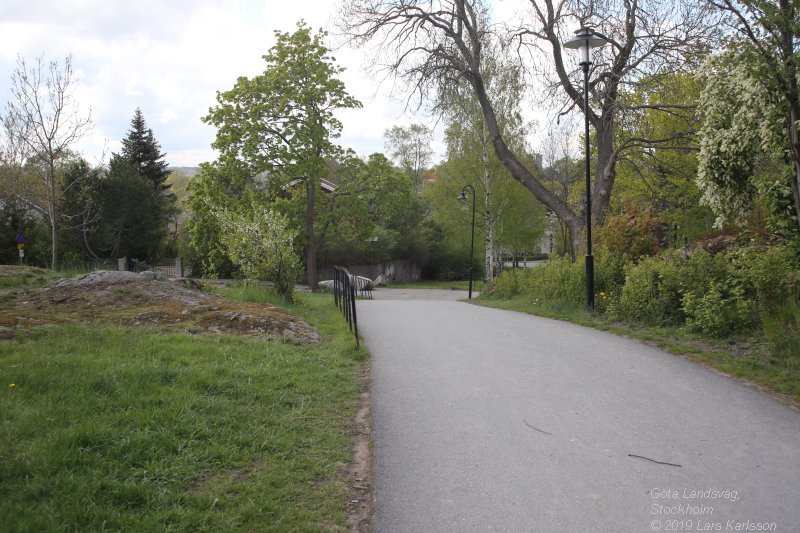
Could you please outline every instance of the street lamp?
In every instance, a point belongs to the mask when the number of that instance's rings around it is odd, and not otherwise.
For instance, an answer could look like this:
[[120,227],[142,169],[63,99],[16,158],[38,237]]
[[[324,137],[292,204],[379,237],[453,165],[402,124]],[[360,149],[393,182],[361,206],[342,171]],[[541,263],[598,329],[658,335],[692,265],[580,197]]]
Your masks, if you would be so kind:
[[586,275],[586,305],[589,310],[594,309],[594,268],[592,252],[591,189],[589,126],[589,100],[588,79],[591,62],[589,53],[589,49],[603,46],[608,41],[597,34],[590,28],[583,27],[576,31],[573,38],[563,44],[564,48],[581,50],[581,65],[584,76],[584,100],[585,132],[585,168],[586,190],[586,216],[587,238],[587,253],[585,261]]
[[469,294],[468,298],[471,299],[472,295],[473,281],[473,268],[474,244],[475,222],[475,202],[476,198],[475,189],[471,184],[468,184],[463,187],[458,199],[463,202],[467,200],[466,191],[467,188],[471,189],[472,195],[472,215],[470,260],[469,267]]
[[375,248],[376,244],[379,240],[377,236],[373,236],[370,240],[371,244],[370,265],[372,266],[374,263],[374,258]]

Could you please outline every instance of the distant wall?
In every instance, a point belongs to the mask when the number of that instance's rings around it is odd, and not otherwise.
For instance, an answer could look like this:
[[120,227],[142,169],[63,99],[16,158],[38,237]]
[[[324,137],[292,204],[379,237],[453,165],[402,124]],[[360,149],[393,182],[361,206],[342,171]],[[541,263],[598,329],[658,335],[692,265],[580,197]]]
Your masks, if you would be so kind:
[[[401,282],[406,282],[419,281],[421,278],[421,266],[410,260],[401,259],[390,262],[371,265],[341,265],[345,268],[352,274],[366,277],[375,280],[380,274],[390,281]],[[319,280],[328,280],[333,278],[333,267],[323,267],[318,270]]]

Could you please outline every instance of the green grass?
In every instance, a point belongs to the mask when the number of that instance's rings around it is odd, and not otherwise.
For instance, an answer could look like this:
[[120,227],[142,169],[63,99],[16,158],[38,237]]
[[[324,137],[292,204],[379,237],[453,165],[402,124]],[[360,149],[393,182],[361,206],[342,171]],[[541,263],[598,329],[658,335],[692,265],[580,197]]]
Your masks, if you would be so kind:
[[353,416],[360,386],[354,374],[366,354],[353,348],[352,337],[327,296],[302,295],[293,310],[312,320],[325,339],[319,346],[300,346],[255,338],[169,333],[159,330],[90,325],[41,327],[10,341],[0,341],[0,529],[7,531],[311,531],[346,530],[347,486],[342,477],[342,464],[351,461],[352,440],[345,427]]
[[[401,283],[392,283],[386,287],[389,288],[414,289],[442,289],[451,290],[455,289],[460,290],[468,290],[469,283],[467,280],[461,281],[438,281],[426,280],[424,281]],[[473,280],[473,291],[480,292],[483,288],[483,280]]]
[[565,306],[553,306],[545,302],[531,301],[529,296],[520,295],[507,299],[483,296],[471,302],[479,305],[522,312],[555,319],[563,320],[640,340],[668,352],[688,358],[723,372],[754,383],[770,391],[783,396],[791,403],[800,406],[800,352],[788,357],[771,357],[769,347],[763,339],[742,336],[725,339],[709,339],[680,328],[634,326],[611,321],[580,308]]

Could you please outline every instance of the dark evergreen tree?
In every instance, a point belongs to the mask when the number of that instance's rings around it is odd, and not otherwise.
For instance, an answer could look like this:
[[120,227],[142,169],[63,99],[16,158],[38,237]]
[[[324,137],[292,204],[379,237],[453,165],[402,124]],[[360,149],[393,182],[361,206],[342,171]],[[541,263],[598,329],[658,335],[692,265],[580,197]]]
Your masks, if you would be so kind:
[[153,189],[151,181],[139,174],[135,165],[121,155],[114,155],[111,159],[106,177],[102,180],[99,193],[102,200],[103,210],[94,235],[95,247],[106,257],[130,257],[149,260],[157,258],[167,227],[167,222],[173,214],[174,206],[160,191]]
[[139,176],[152,182],[157,191],[163,192],[173,201],[175,201],[175,195],[168,191],[169,187],[165,182],[170,173],[167,162],[163,159],[167,156],[161,152],[161,146],[155,139],[152,129],[148,128],[141,110],[137,107],[131,122],[131,127],[126,138],[122,140],[122,150],[120,156],[130,162],[133,167],[138,171]]

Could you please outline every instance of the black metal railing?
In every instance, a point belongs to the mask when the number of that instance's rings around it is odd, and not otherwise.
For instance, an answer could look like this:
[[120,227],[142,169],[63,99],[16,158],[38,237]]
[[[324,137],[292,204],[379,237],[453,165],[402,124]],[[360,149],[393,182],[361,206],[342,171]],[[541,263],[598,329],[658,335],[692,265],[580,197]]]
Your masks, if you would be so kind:
[[350,330],[354,332],[357,349],[359,346],[359,342],[356,307],[356,290],[355,277],[350,274],[346,269],[339,267],[334,267],[334,286],[333,291],[335,304],[342,312],[348,322]]

